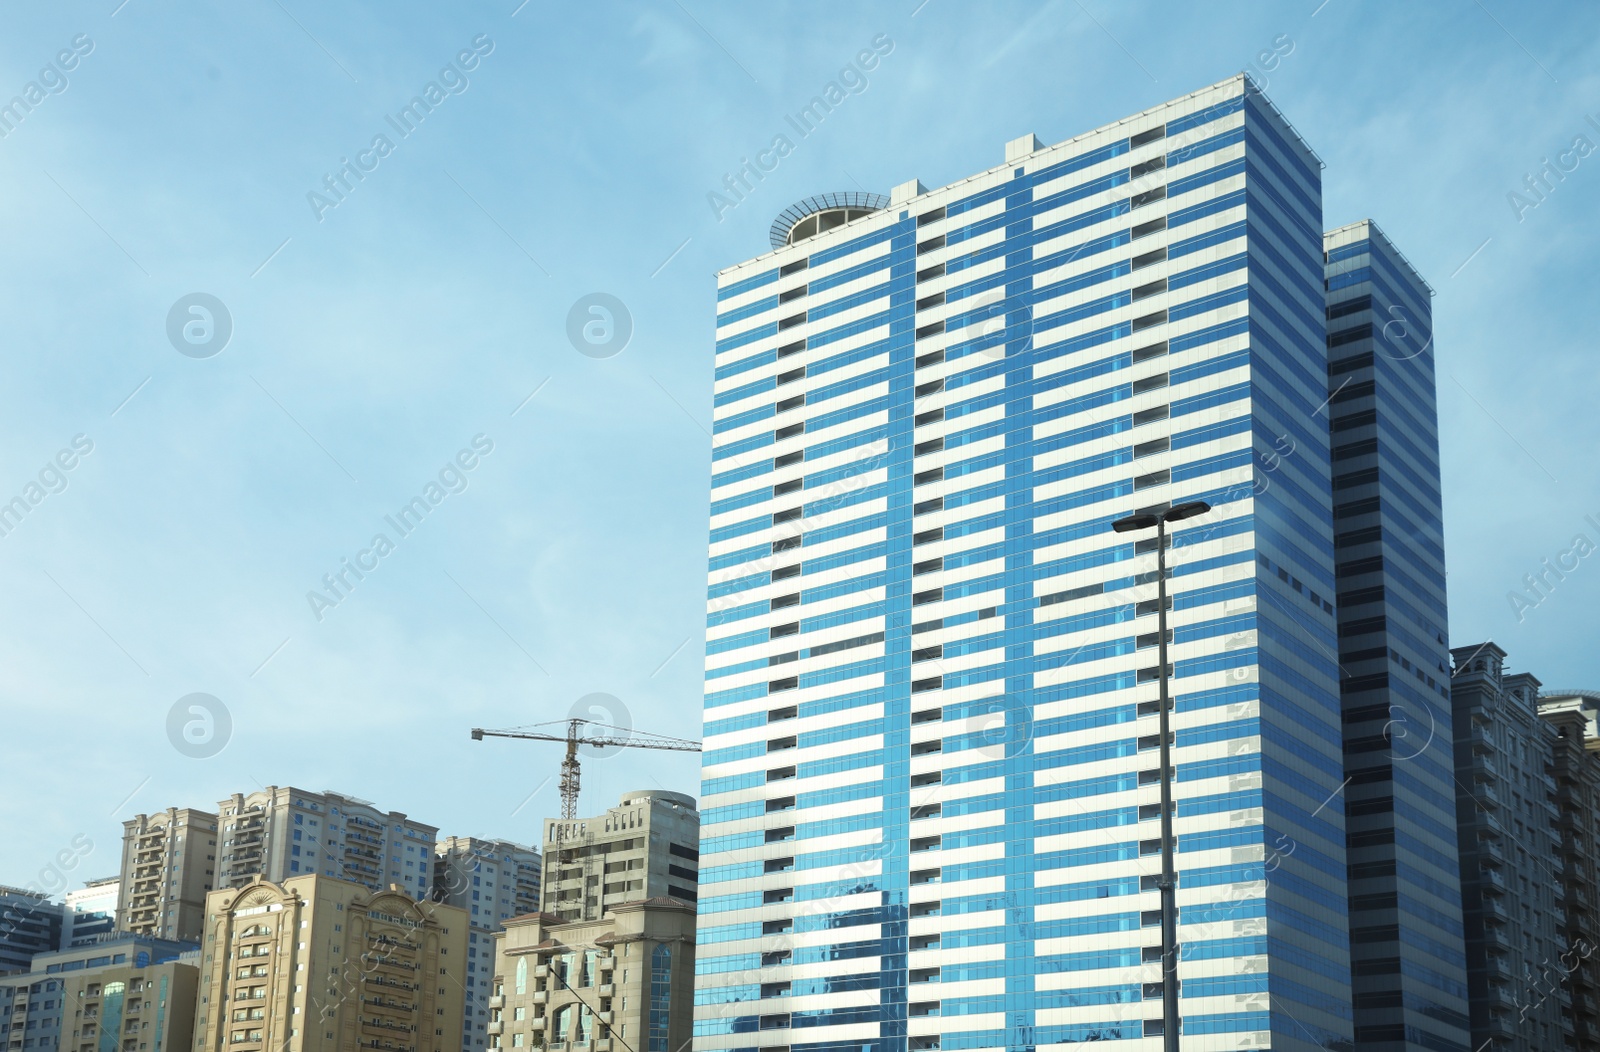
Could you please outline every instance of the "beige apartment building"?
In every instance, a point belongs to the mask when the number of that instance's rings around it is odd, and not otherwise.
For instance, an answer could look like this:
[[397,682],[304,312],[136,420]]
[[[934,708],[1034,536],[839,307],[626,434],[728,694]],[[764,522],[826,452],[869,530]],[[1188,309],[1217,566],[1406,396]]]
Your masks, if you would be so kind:
[[298,788],[270,785],[257,792],[235,795],[218,803],[222,843],[215,887],[243,887],[260,877],[276,882],[306,874],[320,874],[380,889],[395,884],[417,899],[429,897],[433,883],[436,827],[409,819],[405,813],[384,810],[371,802],[332,791],[314,792]]
[[120,877],[121,893],[117,911],[117,930],[150,937],[189,942],[198,941],[203,925],[206,895],[215,884],[217,844],[217,814],[186,808],[170,808],[158,814],[141,814],[125,822]]
[[397,888],[379,891],[326,876],[311,875],[218,890],[207,897],[195,1049],[200,1052],[458,1052],[462,1024],[468,916],[462,909],[416,899]]
[[568,820],[546,819],[541,887],[542,910],[564,921],[600,920],[615,904],[668,896],[693,905],[697,901],[698,877],[699,814],[693,797],[661,789],[626,793],[619,804],[594,818]]
[[663,897],[609,905],[602,920],[565,922],[547,912],[511,919],[497,938],[496,970],[490,1002],[489,1045],[491,1049],[569,1049],[573,1052],[683,1052],[692,1040],[696,910],[691,904]]

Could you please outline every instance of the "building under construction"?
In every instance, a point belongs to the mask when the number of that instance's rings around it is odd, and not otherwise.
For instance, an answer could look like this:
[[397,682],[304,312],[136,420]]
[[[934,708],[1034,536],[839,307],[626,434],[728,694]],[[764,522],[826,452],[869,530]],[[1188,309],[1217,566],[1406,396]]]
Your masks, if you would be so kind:
[[599,920],[618,904],[649,898],[668,897],[693,905],[697,900],[698,874],[699,813],[693,797],[661,789],[626,793],[618,805],[593,818],[545,820],[541,909],[564,922]]

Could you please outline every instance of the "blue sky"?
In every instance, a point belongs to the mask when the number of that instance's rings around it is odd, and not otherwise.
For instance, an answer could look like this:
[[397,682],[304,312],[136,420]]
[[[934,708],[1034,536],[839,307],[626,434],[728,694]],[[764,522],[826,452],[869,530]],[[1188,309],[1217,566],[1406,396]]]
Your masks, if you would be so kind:
[[[1600,544],[1593,372],[1600,157],[1584,159],[1534,207],[1516,208],[1507,196],[1581,135],[1600,145],[1600,32],[1580,4],[1310,2],[1219,5],[1049,4],[718,5],[702,0],[609,4],[310,5],[300,0],[221,4],[8,4],[0,40],[0,101],[48,80],[40,102],[0,140],[0,502],[44,478],[52,489],[0,543],[1,883],[53,885],[56,854],[84,835],[95,845],[66,876],[71,882],[116,871],[122,818],[272,784],[341,789],[457,833],[531,840],[555,804],[558,746],[469,741],[468,730],[562,719],[587,694],[612,694],[639,729],[693,737],[700,730],[714,270],[765,251],[772,217],[811,193],[949,182],[1002,162],[1005,141],[1031,132],[1052,143],[1245,70],[1285,37],[1293,49],[1258,80],[1323,159],[1326,226],[1373,217],[1434,285],[1452,636],[1457,644],[1492,638],[1549,685],[1600,685],[1592,662],[1600,557],[1587,558],[1519,621],[1507,595],[1583,535]],[[894,45],[865,83],[720,219],[707,196],[880,34]],[[426,519],[318,621],[305,594],[337,571],[479,436],[492,445]],[[697,791],[697,761],[687,754],[631,752],[586,763],[585,811],[638,787]],[[634,321],[628,346],[609,359],[579,355],[565,335],[570,307],[596,291],[619,297]],[[207,359],[178,354],[166,331],[169,309],[196,291],[219,298],[233,321],[228,346]],[[185,756],[168,740],[168,713],[197,691],[226,705],[232,735],[215,756]],[[317,209],[307,196],[385,133],[393,146],[336,206]],[[386,122],[432,81],[456,89],[407,137]],[[64,81],[41,71],[78,42]],[[476,40],[475,69],[441,75]],[[81,434],[93,451],[48,465]]]

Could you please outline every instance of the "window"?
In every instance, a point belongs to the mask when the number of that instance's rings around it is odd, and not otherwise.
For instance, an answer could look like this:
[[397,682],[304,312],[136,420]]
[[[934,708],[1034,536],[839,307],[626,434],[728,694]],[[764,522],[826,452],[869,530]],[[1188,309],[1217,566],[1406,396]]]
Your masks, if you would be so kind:
[[1136,459],[1166,451],[1170,448],[1170,439],[1166,437],[1156,439],[1137,444],[1133,448],[1133,454]]
[[1131,227],[1131,238],[1135,240],[1167,229],[1167,218],[1163,216]]
[[1132,290],[1131,297],[1134,302],[1167,291],[1167,278],[1162,278],[1155,281],[1136,287]]

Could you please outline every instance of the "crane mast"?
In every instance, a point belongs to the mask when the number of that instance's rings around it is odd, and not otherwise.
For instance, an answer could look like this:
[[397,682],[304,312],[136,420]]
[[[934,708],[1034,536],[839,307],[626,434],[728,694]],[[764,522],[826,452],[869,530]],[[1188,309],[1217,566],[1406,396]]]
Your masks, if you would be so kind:
[[[703,750],[700,742],[644,732],[574,717],[567,720],[536,725],[532,727],[500,730],[471,729],[471,740],[482,740],[488,736],[540,741],[565,742],[566,748],[559,780],[562,820],[576,819],[581,776],[578,746],[583,745],[697,752]],[[565,733],[538,732],[537,727],[563,727]]]

